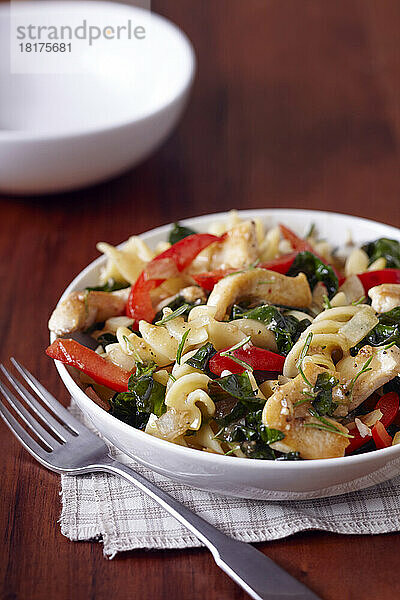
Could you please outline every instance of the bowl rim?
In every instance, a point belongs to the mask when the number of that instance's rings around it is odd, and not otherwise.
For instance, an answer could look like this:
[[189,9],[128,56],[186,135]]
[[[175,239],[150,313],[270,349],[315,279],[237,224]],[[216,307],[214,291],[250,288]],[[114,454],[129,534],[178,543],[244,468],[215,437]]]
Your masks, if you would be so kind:
[[[169,451],[206,462],[216,462],[226,466],[236,464],[238,469],[245,465],[252,469],[289,469],[294,468],[302,470],[307,469],[330,468],[363,463],[373,462],[380,456],[388,459],[397,457],[400,453],[400,444],[362,454],[332,458],[294,461],[279,461],[234,457],[200,451],[196,449],[181,446],[151,435],[133,427],[115,417],[93,402],[77,384],[64,364],[58,361],[54,361],[55,365],[62,380],[71,394],[80,396],[84,402],[91,401],[91,410],[104,420],[112,419],[114,424],[119,426],[127,434],[138,436],[138,440],[162,449],[169,449]],[[361,222],[365,224],[385,227],[395,235],[400,241],[400,230],[392,225],[366,218],[331,211],[285,208],[273,209],[254,209],[238,210],[238,215],[242,217],[278,217],[283,218],[285,213],[290,215],[305,214],[309,216],[310,220],[333,216],[338,217],[344,217],[355,224]],[[77,283],[94,269],[106,261],[106,256],[100,256],[84,268],[70,283],[61,296],[59,302],[75,289]],[[221,218],[228,215],[227,211],[213,213],[181,219],[180,223],[190,226],[209,221],[210,217]],[[173,224],[169,223],[138,234],[140,238],[167,233]],[[50,342],[54,341],[57,336],[51,332]],[[123,242],[116,247],[121,247],[126,243]],[[85,410],[82,409],[86,416],[90,419]],[[106,437],[106,433],[100,432]]]
[[[196,74],[197,64],[196,56],[193,45],[185,32],[177,25],[162,15],[142,8],[108,0],[86,0],[85,4],[92,6],[99,5],[108,5],[114,9],[122,7],[146,14],[150,13],[151,17],[182,40],[182,47],[188,56],[188,65],[185,78],[171,99],[167,102],[150,111],[144,112],[137,117],[101,126],[92,126],[60,132],[27,130],[0,130],[0,142],[20,142],[27,143],[77,139],[102,135],[113,131],[117,132],[131,126],[140,124],[150,120],[168,110],[188,93],[192,86]],[[0,2],[0,18],[11,11],[10,4]],[[18,10],[31,4],[25,0],[19,2],[12,7],[18,6]],[[78,5],[71,0],[62,0],[64,4],[68,4],[72,6]],[[51,0],[48,4],[57,4],[56,0]],[[45,3],[37,0],[36,5]]]

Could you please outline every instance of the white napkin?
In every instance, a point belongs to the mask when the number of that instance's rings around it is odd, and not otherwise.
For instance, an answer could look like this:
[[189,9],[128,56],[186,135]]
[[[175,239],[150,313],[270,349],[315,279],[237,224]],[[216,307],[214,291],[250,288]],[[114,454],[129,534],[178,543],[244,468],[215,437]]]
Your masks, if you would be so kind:
[[[268,502],[224,497],[191,488],[174,482],[145,468],[112,447],[112,454],[116,459],[129,465],[228,535],[247,542],[258,542],[282,538],[300,531],[313,529],[350,534],[376,534],[400,530],[400,477],[359,492],[323,499],[304,500],[297,502]],[[112,475],[95,473],[91,475],[75,477],[62,476],[62,500],[61,529],[63,534],[73,541],[95,539],[103,542],[105,555],[111,559],[118,552],[140,548],[160,549],[194,547],[202,545],[197,539],[152,500],[122,478]],[[71,412],[93,430],[92,426],[75,405],[71,405]]]

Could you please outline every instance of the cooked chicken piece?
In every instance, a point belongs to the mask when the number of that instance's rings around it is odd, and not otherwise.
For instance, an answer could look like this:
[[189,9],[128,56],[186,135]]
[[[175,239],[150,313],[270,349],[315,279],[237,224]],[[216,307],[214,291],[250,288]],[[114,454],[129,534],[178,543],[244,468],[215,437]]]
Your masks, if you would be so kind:
[[295,277],[288,277],[279,273],[263,269],[251,269],[223,278],[216,284],[207,301],[207,305],[218,308],[215,316],[216,320],[222,320],[232,305],[241,301],[246,300],[304,308],[310,306],[312,299],[310,288],[306,277],[302,272]]
[[[336,433],[318,429],[318,426],[323,427],[323,423],[309,414],[310,403],[306,402],[295,408],[296,403],[305,399],[304,392],[311,391],[300,374],[294,379],[279,387],[268,399],[264,407],[262,418],[263,423],[268,427],[277,429],[285,435],[284,439],[271,445],[275,449],[283,452],[298,451],[303,459],[315,459],[342,457],[349,442],[348,438]],[[323,373],[327,371],[311,362],[304,363],[304,372],[308,380],[314,386],[319,373]],[[343,433],[348,433],[347,428],[328,416],[323,418]]]
[[87,328],[97,322],[102,322],[111,317],[119,316],[124,314],[126,304],[131,288],[127,288],[113,292],[87,291],[73,292],[62,302],[56,307],[51,316],[48,325],[50,330],[58,335],[62,335]]
[[393,284],[387,283],[373,287],[369,290],[368,294],[372,301],[372,306],[375,311],[379,313],[387,312],[395,308],[400,306],[400,284]]
[[216,246],[211,257],[210,270],[232,268],[240,268],[245,267],[255,262],[259,257],[259,253],[255,221],[246,221],[234,227],[228,231],[223,241]]
[[[340,376],[340,382],[344,389],[348,391],[349,395],[349,403],[348,408],[349,412],[357,407],[376,390],[400,373],[400,350],[396,345],[385,350],[385,346],[378,347],[364,346],[355,357],[347,356],[337,363],[336,368]],[[356,377],[365,366],[370,370],[358,376],[354,384],[352,383]],[[367,361],[372,357],[370,363],[366,366]]]
[[204,291],[201,287],[197,286],[189,286],[180,290],[180,294],[183,298],[185,302],[193,303],[199,300],[206,302],[206,295]]
[[364,296],[364,288],[362,284],[360,279],[356,275],[352,275],[347,277],[344,282],[339,289],[339,292],[343,292],[346,296],[346,300],[345,304],[350,304],[353,302],[357,301]]

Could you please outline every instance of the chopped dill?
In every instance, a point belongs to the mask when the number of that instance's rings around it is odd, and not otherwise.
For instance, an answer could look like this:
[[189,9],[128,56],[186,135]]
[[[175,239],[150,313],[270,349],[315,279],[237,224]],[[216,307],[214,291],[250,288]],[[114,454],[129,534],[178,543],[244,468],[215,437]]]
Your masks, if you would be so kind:
[[154,323],[158,326],[163,325],[168,322],[180,316],[185,313],[188,308],[190,308],[189,304],[185,303],[171,313],[166,315],[160,320]]
[[356,300],[351,303],[353,306],[357,306],[363,303],[366,298],[366,296],[364,295],[362,296],[357,300]]
[[296,366],[298,369],[303,379],[308,386],[312,388],[313,387],[312,385],[305,375],[303,369],[303,362],[306,355],[310,347],[313,336],[313,332],[310,332],[307,336],[306,340],[301,351],[298,361],[297,360]]
[[323,308],[326,310],[331,309],[332,307],[331,303],[327,295],[323,295]]
[[183,351],[186,340],[191,330],[189,328],[183,335],[178,347],[177,351],[176,360],[177,364],[180,365]]
[[247,344],[251,340],[251,336],[248,336],[242,340],[235,345],[228,349],[220,353],[220,356],[228,357],[229,358],[238,364],[242,366],[247,370],[253,371],[253,367],[244,361],[234,356],[232,353],[236,350],[242,347]]

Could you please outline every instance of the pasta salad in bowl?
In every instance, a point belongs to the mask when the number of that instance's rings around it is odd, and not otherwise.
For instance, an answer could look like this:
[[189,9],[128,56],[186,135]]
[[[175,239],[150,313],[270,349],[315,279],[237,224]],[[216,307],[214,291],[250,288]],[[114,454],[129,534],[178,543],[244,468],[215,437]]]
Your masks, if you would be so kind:
[[[131,239],[117,248],[101,241],[97,247],[104,255],[79,275],[64,294],[49,321],[52,342],[46,353],[57,362],[57,368],[72,395],[101,433],[123,451],[165,475],[195,486],[223,493],[256,498],[289,499],[333,495],[374,484],[398,473],[400,461],[400,416],[400,235],[397,229],[361,219],[317,211],[265,210],[212,215],[174,224]],[[76,340],[77,331],[90,335],[93,348]]]

